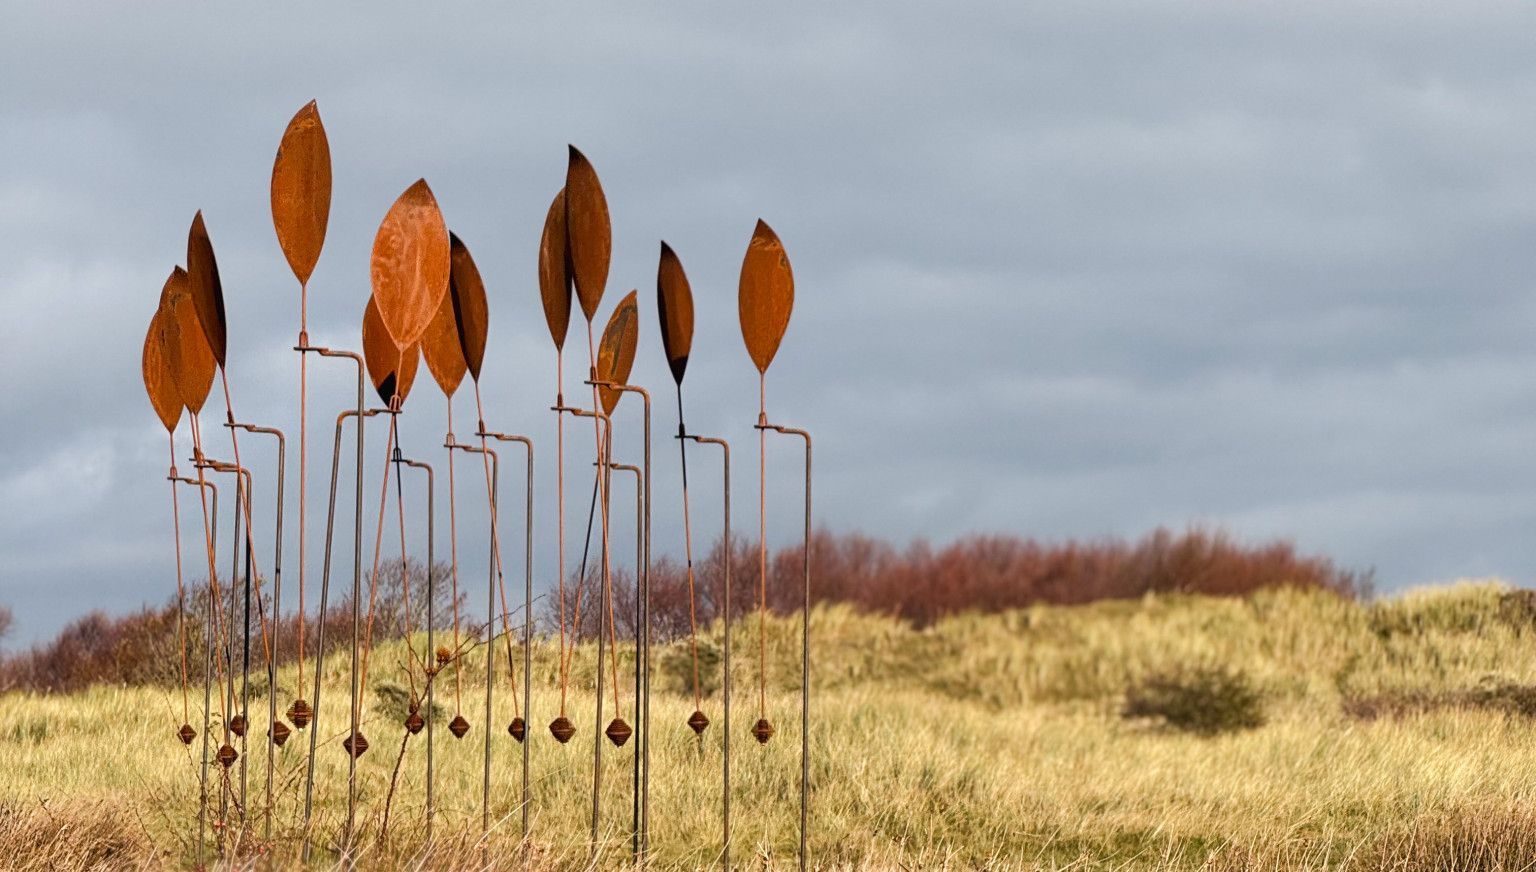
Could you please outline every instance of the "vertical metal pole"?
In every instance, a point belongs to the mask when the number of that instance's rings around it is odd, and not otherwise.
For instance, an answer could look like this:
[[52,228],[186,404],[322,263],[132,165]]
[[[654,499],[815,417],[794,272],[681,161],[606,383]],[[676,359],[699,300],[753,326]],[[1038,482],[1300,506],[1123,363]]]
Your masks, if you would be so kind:
[[[200,767],[200,790],[196,863],[200,869],[205,851],[208,798],[207,779],[210,759],[209,754],[209,733],[211,729],[211,696],[213,672],[213,660],[216,651],[215,620],[214,610],[218,605],[211,595],[208,601],[208,612],[205,616],[204,679],[204,703],[202,727],[202,747]],[[178,478],[178,480],[201,488],[205,487],[212,492],[212,522],[209,529],[217,530],[218,489],[212,482],[200,481],[189,478]]]
[[723,718],[722,793],[722,867],[729,871],[731,838],[730,825],[730,806],[731,792],[730,769],[731,715],[731,663],[732,647],[731,624],[731,571],[732,559],[731,536],[730,445],[723,439],[690,435],[683,437],[702,444],[715,444],[721,446],[723,462],[723,524],[722,551],[724,556],[723,583],[724,656],[722,691]]
[[807,867],[808,803],[810,772],[809,749],[809,732],[811,680],[810,623],[812,603],[811,596],[812,477],[812,444],[810,434],[802,432],[805,440],[806,455],[805,466],[805,520],[803,554],[803,625],[802,648],[802,711],[800,843],[800,866],[803,871]]
[[425,462],[403,459],[403,464],[426,471],[428,508],[427,517],[427,655],[426,706],[427,710],[426,725],[426,841],[429,846],[432,840],[435,809],[434,794],[434,730],[435,670],[440,669],[432,659],[435,648],[435,589],[433,568],[435,559],[434,542],[435,536],[434,525],[435,505],[433,468]]
[[534,723],[531,707],[531,673],[533,573],[534,459],[534,448],[531,439],[524,440],[527,451],[525,510],[525,592],[524,615],[524,709],[525,737],[522,743],[522,779],[521,788],[523,840],[526,845],[529,833],[531,798],[530,769],[530,748]]
[[[269,698],[268,712],[266,792],[263,829],[264,839],[270,840],[274,782],[275,756],[274,730],[277,724],[277,687],[276,662],[280,649],[282,544],[285,468],[285,438],[282,432],[274,428],[232,422],[226,425],[255,434],[273,435],[277,441],[277,463],[275,537],[275,552],[273,568],[273,617],[267,663]],[[260,593],[258,589],[258,610]]]
[[[249,736],[251,728],[249,713],[249,695],[252,575],[252,550],[254,543],[248,521],[246,532],[246,541],[244,550],[242,668],[240,713],[245,725],[244,735],[240,736],[240,792],[239,811],[241,823],[241,833],[243,837],[248,816],[248,780]],[[244,475],[246,483],[243,506],[248,509],[253,499],[253,476],[243,471],[236,474]]]
[[[362,575],[361,564],[362,560],[364,465],[363,457],[364,431],[361,419],[364,411],[365,399],[363,376],[363,362],[360,356],[349,352],[341,352],[346,356],[353,358],[358,368],[358,394],[357,413],[359,418],[356,443],[356,475],[354,553],[354,575],[352,593],[351,675],[350,685],[351,701],[349,711],[350,729],[349,736],[354,742],[359,733],[359,715],[358,700],[360,693],[359,653],[361,582]],[[343,840],[344,865],[350,867],[352,863],[351,853],[355,822],[356,788],[356,753],[348,753],[347,814]]]
[[[490,809],[492,713],[494,680],[496,606],[495,599],[497,568],[495,542],[490,549],[487,594],[487,621],[486,634],[487,656],[486,671],[485,716],[482,791],[482,834],[489,832]],[[494,519],[499,522],[499,457],[494,450],[482,448],[483,452],[490,455],[492,462],[492,489],[489,509]]]

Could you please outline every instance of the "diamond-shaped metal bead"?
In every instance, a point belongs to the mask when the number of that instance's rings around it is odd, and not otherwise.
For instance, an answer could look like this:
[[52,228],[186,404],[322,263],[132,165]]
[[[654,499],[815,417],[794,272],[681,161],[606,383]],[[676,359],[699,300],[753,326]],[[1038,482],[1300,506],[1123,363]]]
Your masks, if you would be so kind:
[[508,727],[509,734],[517,741],[521,743],[525,740],[526,734],[526,724],[524,718],[518,717],[512,720]]
[[246,732],[247,723],[246,719],[243,715],[237,714],[229,720],[229,728],[232,733],[237,736],[244,737]]
[[289,738],[291,732],[287,724],[280,720],[273,723],[271,731],[271,737],[274,744],[279,747],[283,746]]
[[450,722],[449,727],[450,732],[457,738],[461,738],[469,732],[470,728],[470,723],[460,713]]
[[197,731],[188,724],[183,724],[177,732],[178,738],[186,745],[190,745],[197,735]]
[[350,736],[343,741],[343,749],[354,759],[359,757],[368,750],[369,745],[365,736],[360,731]]
[[710,724],[709,720],[702,711],[696,710],[690,716],[687,721],[687,724],[696,734],[701,735]]
[[308,726],[312,719],[313,713],[309,705],[303,698],[295,700],[286,712],[287,716],[295,727],[302,730]]
[[605,734],[616,747],[622,747],[633,734],[631,727],[621,718],[616,718],[605,728]]
[[239,756],[238,752],[229,744],[222,745],[217,753],[217,761],[226,768],[232,766]]
[[404,726],[409,733],[413,735],[417,734],[423,729],[425,722],[419,711],[412,711],[407,717],[404,722]]
[[562,744],[567,743],[574,736],[576,731],[574,726],[567,717],[561,716],[554,720],[549,727],[551,734]]
[[756,722],[751,731],[752,734],[760,744],[766,744],[774,734],[775,730],[769,721],[765,718],[761,718]]

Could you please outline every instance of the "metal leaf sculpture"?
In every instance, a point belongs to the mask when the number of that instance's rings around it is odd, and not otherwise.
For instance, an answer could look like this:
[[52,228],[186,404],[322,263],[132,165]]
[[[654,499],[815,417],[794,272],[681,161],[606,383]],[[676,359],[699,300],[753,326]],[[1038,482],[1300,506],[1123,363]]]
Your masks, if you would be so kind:
[[325,240],[332,190],[332,174],[328,141],[315,101],[310,101],[292,118],[284,132],[275,160],[271,180],[271,211],[280,246],[297,280],[305,285],[313,272]]
[[603,296],[611,258],[611,226],[609,213],[602,187],[595,170],[585,156],[574,147],[570,146],[565,190],[566,224],[569,269],[575,292],[584,314],[589,324],[595,316]]
[[195,216],[189,231],[187,250],[187,286],[193,300],[210,349],[220,369],[225,366],[227,353],[227,326],[221,282],[215,256],[200,210]]
[[418,180],[399,196],[383,219],[374,240],[370,270],[373,293],[382,323],[398,347],[407,348],[415,344],[426,330],[448,288],[450,265],[450,248],[447,229],[433,194],[424,180]]
[[464,360],[472,378],[478,381],[483,364],[488,332],[488,306],[483,280],[468,248],[456,235],[450,234],[451,249],[450,291],[458,336]]
[[176,266],[167,281],[163,310],[168,313],[162,323],[167,363],[182,403],[193,415],[199,414],[211,389],[217,368],[217,361],[212,352],[190,289],[188,272]]
[[467,369],[460,339],[452,290],[441,303],[420,343],[422,354],[433,377],[446,396],[452,397],[460,385]]
[[539,253],[539,281],[542,304],[549,329],[557,350],[562,349],[568,332],[572,292],[568,259],[569,252],[567,242],[565,192],[563,187],[550,204],[541,237]]
[[781,241],[766,223],[759,219],[742,264],[739,286],[739,315],[742,334],[750,356],[761,373],[765,373],[777,351],[787,328],[793,304],[794,288],[792,269]]
[[183,408],[180,394],[171,372],[165,349],[166,333],[165,322],[172,316],[161,306],[150,320],[143,347],[141,362],[144,384],[152,406],[166,430],[173,433],[179,421]]
[[657,303],[663,349],[675,381],[680,385],[683,379],[689,356],[694,325],[694,309],[690,285],[679,259],[667,243],[662,241],[657,280]]
[[363,318],[362,331],[363,354],[370,379],[382,401],[388,406],[397,394],[403,404],[412,386],[418,365],[419,344],[414,342],[402,350],[389,334],[375,300],[370,298]]
[[[626,384],[635,358],[638,334],[638,319],[637,292],[632,290],[621,301],[612,314],[604,330],[598,350],[597,371],[600,380],[617,384]],[[613,388],[601,387],[600,397],[604,412],[611,415],[623,393]]]

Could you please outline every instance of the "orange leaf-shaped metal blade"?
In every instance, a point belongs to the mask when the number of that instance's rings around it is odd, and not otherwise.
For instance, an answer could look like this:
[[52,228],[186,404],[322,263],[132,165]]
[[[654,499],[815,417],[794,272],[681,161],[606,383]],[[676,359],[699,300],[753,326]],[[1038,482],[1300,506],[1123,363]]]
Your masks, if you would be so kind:
[[163,309],[167,313],[162,322],[166,360],[182,404],[194,415],[199,414],[211,389],[217,368],[217,361],[210,347],[191,291],[188,273],[177,266],[168,278]]
[[450,295],[452,300],[459,340],[464,360],[472,377],[478,381],[483,364],[488,332],[488,307],[485,288],[477,267],[466,245],[451,233],[451,250]]
[[420,342],[422,354],[435,381],[448,397],[452,397],[461,383],[467,369],[459,334],[452,290],[444,298]]
[[[600,380],[617,384],[626,384],[635,358],[638,334],[638,319],[637,292],[633,290],[621,300],[612,314],[604,330],[598,350],[597,371]],[[598,390],[604,411],[611,415],[624,392],[615,389],[603,387]]]
[[448,288],[450,257],[448,232],[435,198],[425,180],[417,180],[396,200],[381,223],[373,244],[371,266],[371,282],[382,323],[398,346],[407,347],[416,343],[425,331]]
[[396,395],[403,403],[412,386],[418,365],[420,346],[414,342],[402,350],[389,334],[374,298],[370,298],[364,314],[362,329],[363,355],[370,379],[383,403],[388,406]]
[[215,256],[200,210],[195,216],[189,231],[187,253],[187,287],[193,299],[209,347],[219,368],[225,367],[227,347],[227,327],[222,287]]
[[611,258],[611,223],[605,197],[596,172],[584,155],[574,147],[570,146],[565,190],[566,224],[569,269],[577,297],[587,321],[592,323],[603,296]]
[[158,417],[168,432],[173,432],[179,421],[183,407],[180,394],[172,375],[165,349],[166,333],[164,323],[172,316],[163,308],[158,307],[149,324],[144,343],[141,362],[144,383],[150,401]]
[[325,240],[332,190],[332,175],[328,141],[315,101],[310,101],[292,118],[284,133],[275,159],[271,181],[271,208],[274,225],[281,248],[297,280],[305,285],[313,272]]
[[689,283],[679,259],[667,243],[662,241],[657,281],[657,304],[664,352],[675,381],[681,385],[690,353],[694,324],[693,300]]
[[788,326],[794,299],[794,286],[792,270],[782,243],[772,229],[759,219],[742,264],[739,286],[739,316],[742,333],[748,352],[760,372],[766,372],[776,353]]
[[570,281],[566,220],[565,189],[561,189],[550,205],[541,237],[539,253],[539,283],[542,303],[548,326],[557,350],[562,349],[568,330],[570,316],[572,291]]

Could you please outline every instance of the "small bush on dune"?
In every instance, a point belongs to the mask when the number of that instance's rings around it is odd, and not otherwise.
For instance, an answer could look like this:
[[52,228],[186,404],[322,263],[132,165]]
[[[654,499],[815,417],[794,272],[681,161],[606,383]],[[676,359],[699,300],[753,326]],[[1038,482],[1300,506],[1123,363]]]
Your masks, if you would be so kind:
[[1260,727],[1264,722],[1263,697],[1244,672],[1224,668],[1198,667],[1155,673],[1128,690],[1122,713],[1128,719],[1156,719],[1171,728],[1206,736]]

